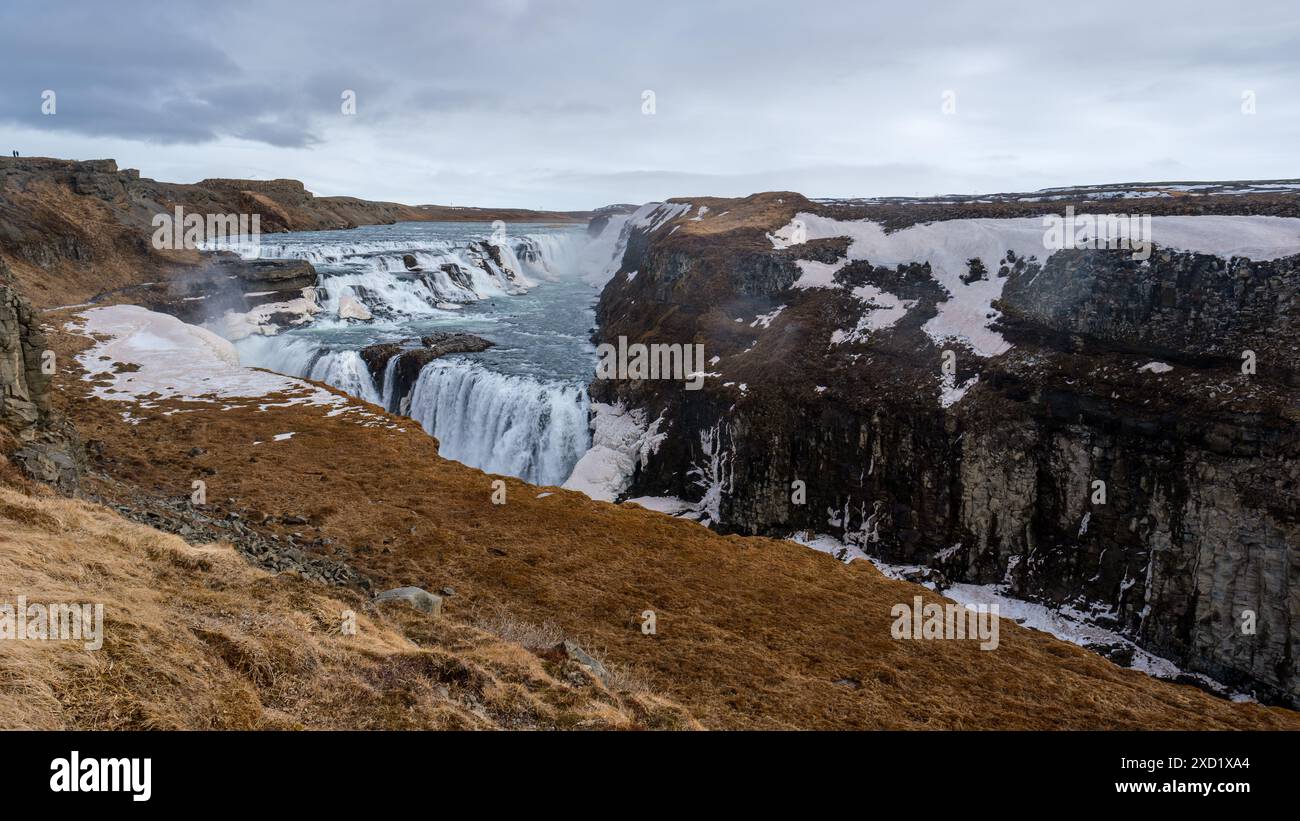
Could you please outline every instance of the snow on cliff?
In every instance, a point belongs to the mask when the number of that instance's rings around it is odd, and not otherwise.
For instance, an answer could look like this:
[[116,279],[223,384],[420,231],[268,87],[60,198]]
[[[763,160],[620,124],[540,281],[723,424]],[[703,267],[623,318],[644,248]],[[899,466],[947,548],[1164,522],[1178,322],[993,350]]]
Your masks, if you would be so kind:
[[[1000,297],[1006,279],[994,275],[1008,251],[1044,264],[1054,251],[1045,241],[1046,228],[1042,217],[956,219],[920,224],[887,234],[883,226],[871,220],[845,221],[801,212],[789,224],[768,236],[775,248],[785,248],[815,239],[849,237],[848,258],[832,264],[799,260],[802,276],[794,285],[801,288],[836,287],[832,276],[849,261],[866,260],[881,266],[929,262],[934,277],[951,296],[937,306],[938,314],[923,327],[938,346],[951,339],[963,341],[982,357],[1005,353],[1010,344],[990,327],[998,315],[991,303]],[[1153,216],[1152,239],[1159,248],[1265,261],[1300,253],[1300,217],[1236,216]],[[873,328],[891,325],[909,309],[894,295],[875,290],[860,296],[886,314],[878,320],[871,319],[841,335],[843,339],[856,338]],[[991,276],[966,282],[970,259],[980,259]]]

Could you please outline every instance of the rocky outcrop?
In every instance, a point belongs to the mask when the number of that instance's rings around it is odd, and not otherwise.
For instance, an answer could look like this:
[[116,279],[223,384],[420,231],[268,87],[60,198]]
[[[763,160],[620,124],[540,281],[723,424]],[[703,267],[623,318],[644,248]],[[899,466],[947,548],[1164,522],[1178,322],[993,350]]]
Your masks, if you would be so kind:
[[401,602],[433,617],[440,616],[443,603],[442,597],[428,592],[419,587],[407,586],[379,592],[374,598],[375,604]]
[[[667,438],[637,468],[625,496],[674,496],[693,501],[703,519],[724,532],[777,535],[824,532],[887,562],[920,566],[931,580],[1001,584],[1013,595],[1081,612],[1183,667],[1283,704],[1300,704],[1300,402],[1293,348],[1300,321],[1300,256],[1259,262],[1159,249],[1146,265],[1122,251],[1061,251],[1043,264],[993,260],[968,276],[1004,280],[988,317],[1012,347],[1001,356],[978,357],[958,341],[939,345],[924,329],[949,297],[925,264],[878,266],[864,260],[842,265],[826,288],[791,287],[808,265],[845,259],[846,241],[822,238],[779,251],[763,240],[800,212],[885,220],[897,228],[916,221],[907,204],[821,205],[785,193],[709,205],[735,225],[681,217],[641,229],[628,243],[623,265],[600,297],[597,340],[704,344],[712,375],[700,392],[662,381],[596,381],[592,398],[663,417]],[[1297,216],[1300,204],[1270,194],[1254,200],[1143,203],[1143,210]],[[946,205],[945,217],[1021,215],[1029,207],[1021,203]],[[889,302],[858,295],[883,294],[909,306],[892,325],[863,325],[863,316]],[[945,348],[955,353],[952,373],[943,372]],[[1257,368],[1243,373],[1246,351]]]
[[49,382],[57,364],[53,352],[47,349],[38,316],[27,301],[8,283],[11,279],[4,262],[0,259],[0,448],[32,477],[72,491],[77,486],[84,459],[75,436],[67,425],[50,409]]
[[449,354],[482,352],[496,344],[473,334],[458,332],[435,332],[421,337],[371,345],[360,350],[359,354],[369,370],[377,391],[383,394],[391,360],[397,359],[393,362],[390,391],[390,411],[401,412],[403,402],[413,388],[423,368],[432,360]]
[[319,311],[315,288],[318,276],[313,266],[305,260],[245,260],[225,251],[204,255],[196,263],[175,266],[168,277],[136,286],[109,296],[174,316],[187,323],[213,327],[228,339],[235,340],[254,334],[273,335],[287,328],[304,323]]

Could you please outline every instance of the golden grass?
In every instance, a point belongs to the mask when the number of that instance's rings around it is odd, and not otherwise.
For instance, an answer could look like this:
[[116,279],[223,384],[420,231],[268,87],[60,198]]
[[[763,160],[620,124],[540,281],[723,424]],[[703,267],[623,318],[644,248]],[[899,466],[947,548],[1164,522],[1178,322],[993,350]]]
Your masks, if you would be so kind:
[[[128,521],[98,505],[53,497],[41,498],[0,486],[0,601],[103,603],[105,613],[104,646],[89,652],[77,641],[0,641],[0,727],[45,729],[496,728],[510,727],[685,728],[694,724],[682,708],[643,692],[625,694],[573,676],[522,647],[459,621],[434,621],[406,607],[376,611],[363,596],[257,570],[226,545],[190,546],[178,538]],[[343,634],[343,611],[356,612],[357,634]]]

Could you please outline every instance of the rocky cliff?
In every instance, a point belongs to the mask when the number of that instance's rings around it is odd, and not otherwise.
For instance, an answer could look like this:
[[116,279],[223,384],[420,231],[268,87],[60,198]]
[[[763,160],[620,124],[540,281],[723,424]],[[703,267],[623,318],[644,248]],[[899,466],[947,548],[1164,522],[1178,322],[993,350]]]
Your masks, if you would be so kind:
[[4,262],[0,259],[0,458],[9,457],[34,478],[56,484],[67,490],[75,489],[83,461],[75,434],[51,408],[49,384],[57,364],[54,354],[50,351],[40,328],[37,314],[12,285],[12,279]]
[[[791,193],[667,204],[635,216],[620,271],[601,294],[598,340],[704,344],[709,374],[704,390],[688,391],[673,381],[609,380],[592,383],[593,398],[638,409],[668,434],[640,461],[626,496],[674,496],[694,502],[697,516],[722,531],[776,535],[823,533],[888,562],[921,566],[919,576],[941,587],[954,582],[997,584],[1016,596],[1074,610],[1186,668],[1282,703],[1300,702],[1300,390],[1293,347],[1300,328],[1300,232],[1259,221],[1300,215],[1296,196],[1271,192],[1154,197],[1137,203],[1076,190],[1042,203],[1007,196],[988,202],[812,202]],[[1123,249],[1042,250],[1042,229],[1024,223],[1068,206],[1095,213],[1141,212],[1158,218],[1155,253],[1145,262]],[[1249,232],[1280,227],[1291,253],[1217,253],[1178,249],[1220,236],[1227,245],[1258,242]],[[1021,230],[1038,245],[1037,254],[1010,247]]]

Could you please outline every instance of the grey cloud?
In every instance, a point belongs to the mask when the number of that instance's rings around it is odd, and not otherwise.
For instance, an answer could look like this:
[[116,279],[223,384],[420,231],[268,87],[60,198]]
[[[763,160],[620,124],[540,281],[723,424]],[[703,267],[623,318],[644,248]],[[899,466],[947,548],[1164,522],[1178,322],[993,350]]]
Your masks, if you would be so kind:
[[[851,0],[594,3],[577,0],[408,0],[363,4],[287,2],[43,3],[20,0],[0,6],[0,130],[101,154],[105,141],[124,140],[122,153],[190,170],[190,179],[255,167],[302,175],[310,187],[352,187],[329,192],[398,199],[582,207],[607,201],[786,188],[822,195],[1001,190],[1168,175],[1171,165],[1196,177],[1289,176],[1300,131],[1300,23],[1288,0],[1270,0],[1242,8],[1207,2],[1101,0],[1068,10],[1024,0],[931,4]],[[1249,121],[1237,111],[1242,89],[1259,91],[1259,116]],[[357,92],[358,115],[344,119],[339,109],[343,89]],[[40,90],[58,91],[58,115],[40,115]],[[939,94],[957,91],[958,115],[941,117]],[[642,116],[640,94],[647,88],[657,93],[657,114]]]

